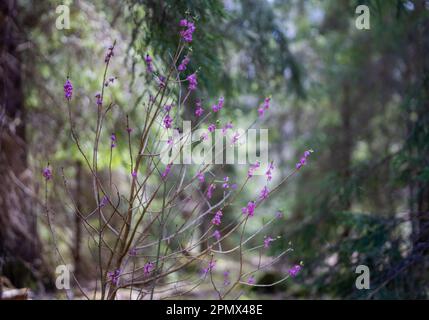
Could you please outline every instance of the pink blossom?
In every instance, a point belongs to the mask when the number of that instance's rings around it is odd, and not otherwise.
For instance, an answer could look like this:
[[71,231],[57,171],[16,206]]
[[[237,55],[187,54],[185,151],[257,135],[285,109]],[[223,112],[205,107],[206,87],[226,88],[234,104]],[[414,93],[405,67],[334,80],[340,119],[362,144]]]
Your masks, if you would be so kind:
[[221,237],[221,235],[219,231],[217,230],[215,230],[213,234],[213,235],[217,241],[219,241]]
[[166,129],[171,128],[173,120],[168,113],[163,120],[163,122]]
[[300,271],[303,268],[299,265],[296,265],[294,266],[288,270],[288,272],[291,277],[295,277]]
[[203,269],[203,274],[204,276],[208,274],[211,270],[213,270],[216,264],[216,262],[214,261],[210,261],[207,267]]
[[305,151],[303,155],[298,163],[296,163],[296,166],[295,166],[297,170],[304,166],[307,162],[307,158],[310,156],[313,151],[314,150],[308,149],[310,150]]
[[224,102],[224,97],[220,97],[217,104],[213,105],[212,108],[213,112],[217,112],[221,110],[223,108]]
[[269,191],[267,187],[268,186],[264,186],[260,193],[260,199],[263,200],[267,199],[269,194]]
[[150,262],[148,262],[144,265],[143,270],[144,272],[144,276],[147,276],[153,271],[154,267],[154,263]]
[[248,178],[249,178],[253,177],[254,173],[254,171],[256,171],[260,166],[260,162],[258,161],[254,164],[250,165],[250,167],[248,171]]
[[215,217],[212,219],[212,223],[217,226],[221,224],[221,219],[223,215],[222,211],[220,210],[219,210],[215,213]]
[[228,185],[229,177],[227,176],[223,178],[224,183],[222,185],[223,188],[225,189],[229,188],[229,183]]
[[264,241],[264,246],[265,248],[269,248],[270,244],[270,243],[274,241],[274,239],[269,236],[265,238]]
[[197,83],[197,78],[196,73],[193,73],[186,78],[189,82],[188,90],[191,91],[196,90],[198,82]]
[[144,58],[146,65],[146,69],[148,73],[152,73],[154,70],[153,71],[152,59],[149,54],[146,54],[145,58]]
[[204,112],[204,108],[203,110],[201,102],[199,99],[196,103],[196,107],[195,114],[197,117],[201,117]]
[[210,124],[208,127],[208,131],[210,132],[214,132],[216,129],[216,125],[214,124]]
[[213,184],[210,184],[207,191],[207,196],[210,200],[212,198],[213,192],[216,188],[217,187]]
[[249,201],[251,202],[248,202],[247,206],[242,208],[242,212],[243,214],[247,214],[249,217],[253,217],[254,216],[254,212],[256,207],[256,205],[254,201]]
[[42,171],[42,174],[43,176],[47,181],[51,179],[52,177],[52,172],[49,167],[45,167]]
[[205,181],[205,178],[203,173],[202,172],[198,172],[197,175],[198,180],[202,183]]
[[172,165],[171,163],[167,165],[164,172],[163,172],[161,176],[162,176],[163,179],[167,177],[169,174],[171,170]]
[[187,66],[187,65],[190,61],[189,57],[187,56],[185,56],[184,59],[183,59],[178,67],[178,71],[181,72],[186,70]]

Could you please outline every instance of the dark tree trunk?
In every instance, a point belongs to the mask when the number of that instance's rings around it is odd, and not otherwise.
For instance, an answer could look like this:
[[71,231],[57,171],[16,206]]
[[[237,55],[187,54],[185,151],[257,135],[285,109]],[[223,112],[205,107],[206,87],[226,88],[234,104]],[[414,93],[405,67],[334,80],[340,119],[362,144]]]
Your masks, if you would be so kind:
[[15,286],[20,287],[35,284],[35,280],[39,279],[39,273],[42,265],[40,241],[37,232],[36,216],[33,208],[31,194],[31,175],[27,167],[27,151],[25,135],[25,129],[26,119],[23,99],[21,61],[18,47],[23,41],[22,26],[19,22],[18,15],[17,0],[2,0],[0,4],[0,122],[0,176],[2,180],[0,184],[0,273],[9,278]]

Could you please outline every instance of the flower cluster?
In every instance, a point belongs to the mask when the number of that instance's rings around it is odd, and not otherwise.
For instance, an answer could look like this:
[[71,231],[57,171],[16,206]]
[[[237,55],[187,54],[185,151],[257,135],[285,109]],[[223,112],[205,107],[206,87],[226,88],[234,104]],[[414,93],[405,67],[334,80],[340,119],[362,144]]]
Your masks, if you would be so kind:
[[52,173],[49,167],[45,167],[42,171],[42,173],[43,177],[47,180],[50,180],[52,177]]
[[196,90],[198,82],[197,83],[197,78],[196,73],[193,73],[186,78],[189,82],[188,90],[191,91]]
[[216,261],[213,261],[213,260],[209,262],[207,267],[202,270],[203,272],[203,276],[205,276],[212,270],[213,270],[216,264]]
[[154,69],[153,68],[152,59],[149,54],[146,54],[145,58],[144,59],[144,60],[146,64],[146,69],[148,73],[153,73]]
[[193,22],[191,22],[185,19],[181,19],[179,24],[181,27],[185,27],[185,29],[181,31],[180,30],[180,35],[184,41],[189,43],[192,42],[193,38],[193,34],[196,28]]
[[190,58],[187,56],[185,56],[178,67],[178,71],[181,72],[185,71],[189,62],[190,62]]
[[205,180],[205,178],[203,173],[202,172],[198,172],[197,174],[197,178],[202,184]]
[[217,104],[214,104],[212,107],[213,112],[217,112],[221,110],[223,108],[224,102],[224,97],[220,97]]
[[115,148],[116,147],[116,143],[117,139],[115,133],[112,133],[111,136],[111,148]]
[[294,266],[288,270],[288,272],[291,277],[295,277],[300,271],[303,268],[299,265],[296,265]]
[[254,201],[250,201],[246,206],[242,208],[242,212],[243,214],[247,214],[249,217],[253,217],[254,216],[254,212],[256,208],[256,203]]
[[267,186],[264,186],[260,193],[260,200],[264,200],[267,199],[269,194],[269,190]]
[[113,53],[114,47],[113,45],[109,47],[105,57],[105,63],[109,63],[109,62],[112,56],[113,57],[114,55],[114,51]]
[[68,79],[67,79],[64,85],[64,93],[65,99],[70,100],[71,100],[73,91],[73,87],[71,81]]
[[265,98],[263,105],[258,108],[258,112],[260,117],[262,117],[264,115],[265,111],[267,111],[268,110],[270,106],[270,102],[271,98],[267,97],[268,98]]
[[270,243],[274,241],[274,239],[269,236],[267,237],[265,237],[264,242],[264,248],[269,248],[270,244]]
[[164,171],[161,175],[161,176],[164,180],[169,174],[171,170],[172,165],[171,163],[167,165]]
[[314,151],[310,149],[310,150],[305,151],[303,155],[298,163],[296,163],[296,169],[299,169],[305,165],[306,165],[307,159],[311,154]]
[[221,236],[220,232],[218,231],[220,230],[215,230],[213,234],[213,237],[218,241],[220,240]]
[[144,265],[143,270],[143,272],[145,276],[147,276],[152,272],[154,268],[154,264],[152,262],[148,262]]
[[266,174],[267,180],[267,181],[271,181],[272,179],[272,172],[274,169],[274,165],[272,161],[269,165],[269,166],[265,174]]
[[226,175],[223,179],[223,180],[222,188],[224,189],[228,189],[229,187],[229,183],[228,185],[229,179],[228,175],[227,177]]
[[95,96],[97,100],[96,101],[97,106],[101,106],[102,104],[102,98],[101,93],[96,93],[96,94]]
[[203,110],[201,100],[197,100],[196,103],[195,116],[200,117],[201,117],[204,111],[204,108]]
[[121,271],[122,270],[118,269],[112,272],[108,272],[108,274],[107,275],[113,286],[114,284],[114,286],[118,285],[119,279],[121,272]]
[[168,114],[164,117],[163,121],[164,125],[164,126],[167,130],[168,129],[172,127],[172,124],[173,120],[169,114]]
[[256,162],[255,163],[255,164],[250,165],[250,167],[248,171],[248,175],[247,173],[248,178],[249,178],[253,177],[254,173],[260,166],[260,162],[258,161]]
[[216,188],[216,185],[214,184],[210,184],[207,190],[207,195],[208,199],[211,199],[213,194],[213,192]]
[[212,219],[212,223],[215,225],[219,226],[221,223],[221,219],[223,215],[222,211],[220,210],[219,210],[215,213],[215,217]]

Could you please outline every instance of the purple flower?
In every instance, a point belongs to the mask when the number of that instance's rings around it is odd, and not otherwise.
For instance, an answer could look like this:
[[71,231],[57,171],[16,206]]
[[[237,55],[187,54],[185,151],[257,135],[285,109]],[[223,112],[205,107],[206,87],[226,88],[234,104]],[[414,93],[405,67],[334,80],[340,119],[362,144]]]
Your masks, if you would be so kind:
[[275,215],[276,218],[279,219],[283,218],[283,212],[279,210],[278,210]]
[[213,105],[212,108],[213,112],[217,112],[221,110],[223,108],[224,102],[224,97],[220,97],[217,104]]
[[160,75],[157,80],[158,82],[159,87],[161,88],[165,88],[166,84],[165,81],[166,83],[166,78],[164,76]]
[[303,155],[298,163],[296,163],[296,166],[295,166],[297,170],[304,166],[305,164],[306,166],[307,159],[311,154],[314,151],[310,149],[306,151],[305,151]]
[[212,219],[212,223],[217,226],[221,224],[221,219],[223,215],[222,211],[220,210],[219,210],[215,213],[215,217]]
[[202,172],[198,172],[197,177],[200,182],[203,183],[205,180],[204,174]]
[[270,243],[274,241],[274,239],[269,236],[265,238],[264,241],[264,246],[265,248],[269,248],[270,244]]
[[213,184],[210,184],[207,190],[207,196],[210,200],[212,198],[213,192],[216,188],[217,187]]
[[256,171],[260,166],[260,162],[258,161],[256,162],[255,163],[255,164],[250,165],[250,167],[248,171],[248,178],[249,178],[253,177],[254,173],[254,171]]
[[227,270],[223,272],[224,282],[222,283],[226,286],[230,284],[231,283],[229,277],[230,273],[231,272]]
[[121,271],[122,270],[118,269],[112,272],[108,272],[108,277],[110,280],[112,284],[112,285],[116,286],[118,284]]
[[186,29],[181,31],[180,30],[180,35],[184,41],[189,43],[192,42],[193,38],[193,33],[195,30],[196,29],[194,23],[186,20],[187,19],[181,19],[179,25],[182,27],[186,27]]
[[173,120],[168,113],[163,120],[163,122],[166,129],[171,128]]
[[303,268],[299,265],[296,265],[294,266],[288,270],[288,272],[291,277],[295,277],[300,271]]
[[273,162],[271,162],[266,172],[267,180],[267,181],[271,181],[272,179],[272,170],[274,170],[274,167]]
[[132,128],[128,127],[127,126],[126,130],[129,135],[132,131]]
[[169,112],[170,112],[173,106],[172,104],[167,105],[167,103],[164,107],[164,111]]
[[205,132],[201,135],[200,139],[203,140],[203,141],[208,139],[208,134],[209,133]]
[[214,261],[210,261],[207,267],[205,268],[203,268],[203,274],[204,276],[212,270],[213,270],[213,269],[215,266],[216,262]]
[[249,217],[253,217],[254,216],[254,212],[256,207],[256,205],[254,201],[249,201],[251,202],[248,202],[247,206],[242,208],[242,212],[243,214],[247,214]]
[[230,122],[228,122],[222,129],[222,134],[225,135],[227,130],[230,129],[234,128],[233,127],[232,123]]
[[250,285],[254,285],[255,283],[255,278],[253,275],[249,277],[247,283]]
[[259,117],[262,117],[264,115],[265,111],[269,109],[270,105],[270,100],[272,99],[268,97],[266,98],[265,99],[263,105],[258,108]]
[[193,73],[186,78],[189,82],[188,90],[191,91],[196,90],[198,82],[197,83],[197,78],[196,73]]
[[129,255],[132,256],[136,256],[137,254],[137,249],[135,248],[131,248],[129,252]]
[[216,125],[214,124],[210,124],[208,127],[208,131],[210,132],[214,132],[216,129]]
[[135,171],[134,170],[131,174],[133,178],[136,178],[137,176],[137,172]]
[[96,102],[97,106],[101,106],[102,104],[102,97],[100,93],[96,93],[95,97],[97,98]]
[[198,117],[201,117],[204,111],[203,107],[202,109],[201,101],[199,100],[197,100],[196,105],[195,115]]
[[112,133],[110,138],[111,140],[111,148],[115,148],[116,146],[116,140],[117,142],[116,135],[113,133]]
[[223,178],[224,183],[222,185],[223,188],[225,189],[229,188],[229,183],[228,185],[229,177],[227,176]]
[[185,71],[187,67],[187,65],[190,61],[189,57],[187,56],[185,56],[178,67],[178,71],[181,72]]
[[264,186],[260,193],[260,200],[264,200],[268,198],[269,192],[268,188],[266,187],[268,186]]
[[153,270],[154,268],[154,264],[151,262],[147,262],[144,266],[143,268],[144,276],[148,276]]
[[146,69],[148,73],[153,73],[154,69],[153,70],[152,59],[149,54],[146,54],[145,58],[144,58],[146,65]]
[[161,176],[164,180],[169,174],[171,170],[172,165],[171,163],[167,165],[164,171],[161,175]]
[[107,205],[109,201],[109,198],[105,195],[104,195],[100,202],[99,207],[101,208]]
[[105,63],[108,63],[110,60],[113,55],[114,57],[114,51],[113,53],[114,47],[113,45],[109,47],[105,57]]
[[112,76],[108,78],[105,83],[105,87],[107,87],[110,85],[108,84],[113,84],[114,82],[117,78],[118,77],[112,77]]
[[214,236],[216,240],[219,241],[221,237],[221,235],[219,231],[217,230],[215,230],[213,234],[213,238]]
[[47,181],[51,179],[52,177],[52,173],[49,167],[45,167],[42,171],[42,174],[43,176]]
[[67,79],[64,85],[64,93],[65,99],[70,100],[71,100],[73,91],[73,88],[72,84],[68,78]]
[[236,144],[238,142],[240,135],[238,132],[235,132],[232,138],[232,141],[231,139],[232,144]]

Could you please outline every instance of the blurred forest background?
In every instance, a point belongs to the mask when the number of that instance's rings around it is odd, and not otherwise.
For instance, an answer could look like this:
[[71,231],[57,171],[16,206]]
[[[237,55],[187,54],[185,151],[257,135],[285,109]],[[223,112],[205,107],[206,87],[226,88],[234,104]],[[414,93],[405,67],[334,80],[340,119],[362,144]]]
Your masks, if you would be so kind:
[[[308,165],[275,195],[264,209],[269,214],[281,209],[285,218],[274,226],[271,234],[282,236],[270,248],[275,254],[292,244],[294,251],[284,264],[304,262],[299,276],[273,288],[253,288],[246,293],[249,298],[299,299],[426,299],[429,291],[429,0],[347,0],[222,0],[69,0],[59,1],[3,0],[0,4],[0,264],[1,286],[29,287],[42,296],[50,296],[55,289],[52,278],[57,262],[43,212],[44,183],[41,171],[49,161],[54,169],[54,181],[62,184],[61,167],[66,174],[83,210],[92,208],[90,175],[85,170],[70,137],[67,108],[61,90],[68,74],[75,88],[73,107],[81,141],[91,137],[91,125],[95,122],[94,100],[102,75],[105,49],[116,39],[117,47],[111,72],[118,78],[110,92],[120,107],[116,109],[109,125],[118,133],[118,141],[125,138],[125,114],[135,127],[143,120],[138,107],[146,89],[141,80],[145,78],[143,57],[148,53],[153,56],[155,66],[167,63],[176,47],[179,20],[187,13],[197,18],[190,70],[200,70],[199,91],[209,102],[224,94],[227,107],[221,117],[233,120],[239,126],[255,117],[257,103],[272,94],[272,106],[262,126],[269,129],[270,153],[279,175],[291,170],[304,150],[311,148],[315,151]],[[54,218],[62,247],[83,279],[92,260],[84,242],[80,241],[82,230],[70,206],[64,200],[64,191],[60,188],[49,193],[57,214]],[[371,270],[371,290],[357,290],[355,267],[366,264]],[[355,9],[360,3],[370,7],[370,30],[357,30]],[[61,4],[69,5],[71,29],[56,30],[56,7]],[[113,161],[113,169],[118,177],[128,174],[119,170],[128,146],[118,142],[119,151]],[[257,276],[257,282],[262,283],[277,276],[275,270]],[[233,165],[225,169],[230,177],[242,175]],[[265,220],[262,213],[256,219]]]

